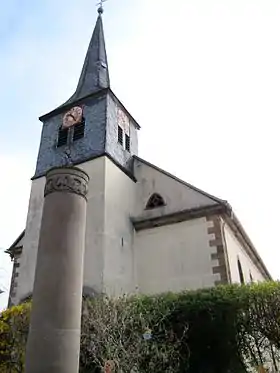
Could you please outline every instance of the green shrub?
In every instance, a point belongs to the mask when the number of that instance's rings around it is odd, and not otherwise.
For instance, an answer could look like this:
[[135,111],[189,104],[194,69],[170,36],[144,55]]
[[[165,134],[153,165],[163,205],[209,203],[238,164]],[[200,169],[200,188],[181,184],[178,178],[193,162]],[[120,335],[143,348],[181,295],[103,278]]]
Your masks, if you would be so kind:
[[[231,285],[174,294],[166,294],[155,296],[124,297],[116,300],[106,298],[84,299],[83,305],[80,364],[80,372],[102,372],[107,361],[114,362],[116,372],[128,373],[136,372],[213,373],[238,373],[256,371],[256,367],[262,365],[276,369],[280,344],[280,284],[272,282],[245,286]],[[30,309],[30,302],[2,312],[0,319],[0,373],[23,372],[25,346],[27,338]]]
[[21,305],[12,307],[3,312],[0,316],[0,373],[6,373],[23,372],[24,368],[24,362],[25,348],[28,332],[30,309],[30,304],[23,304]]

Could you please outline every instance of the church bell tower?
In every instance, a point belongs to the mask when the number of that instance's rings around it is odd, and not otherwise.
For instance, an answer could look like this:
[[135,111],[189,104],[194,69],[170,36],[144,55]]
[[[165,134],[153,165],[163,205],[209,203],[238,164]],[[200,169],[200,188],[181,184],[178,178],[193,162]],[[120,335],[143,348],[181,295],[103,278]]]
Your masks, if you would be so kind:
[[11,285],[11,303],[16,304],[32,294],[44,199],[45,175],[51,168],[67,166],[77,166],[89,175],[85,246],[84,273],[84,293],[91,295],[97,293],[121,293],[124,289],[130,291],[133,286],[132,269],[132,251],[133,233],[129,217],[134,203],[135,181],[132,170],[133,157],[138,151],[137,131],[141,128],[111,90],[102,19],[103,8],[99,7],[98,16],[75,93],[63,104],[49,113],[40,117],[43,126],[35,174],[32,179],[32,183],[25,231],[22,235],[23,243],[20,256],[17,260],[16,273],[17,278]]
[[87,52],[76,91],[69,100],[54,110],[39,118],[43,123],[43,127],[40,146],[34,178],[42,177],[49,168],[70,164],[77,165],[94,158],[105,154],[122,167],[129,169],[129,161],[132,155],[138,155],[137,131],[140,127],[114,94],[110,88],[109,70],[105,45],[102,16],[103,10],[101,6],[98,11],[98,17]]

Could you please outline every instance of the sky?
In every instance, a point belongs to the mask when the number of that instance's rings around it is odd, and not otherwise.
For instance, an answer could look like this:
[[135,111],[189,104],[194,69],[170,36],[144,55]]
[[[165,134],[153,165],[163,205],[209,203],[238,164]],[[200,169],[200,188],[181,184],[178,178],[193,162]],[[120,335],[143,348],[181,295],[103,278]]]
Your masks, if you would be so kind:
[[[280,101],[280,4],[279,0],[155,0],[108,0],[105,4],[104,23],[111,84],[112,89],[142,127],[139,136],[139,155],[149,161],[204,190],[229,202],[252,240],[274,278],[280,279],[280,256],[278,239],[280,200],[278,196],[280,189],[279,169],[280,149],[279,145]],[[9,258],[4,252],[24,229],[25,225],[31,183],[30,179],[34,174],[42,126],[38,118],[66,101],[74,93],[97,14],[94,0],[47,0],[43,1],[27,0],[11,0],[1,4],[0,23],[0,111],[0,153],[1,171],[0,198],[0,285],[6,292],[0,296],[0,309],[6,306],[12,265]]]

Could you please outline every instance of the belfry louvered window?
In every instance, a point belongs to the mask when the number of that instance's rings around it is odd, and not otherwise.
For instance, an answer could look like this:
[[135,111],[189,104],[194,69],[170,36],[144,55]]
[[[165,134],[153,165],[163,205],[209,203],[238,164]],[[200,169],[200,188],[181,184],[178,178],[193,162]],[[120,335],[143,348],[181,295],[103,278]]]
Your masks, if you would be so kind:
[[160,207],[165,206],[165,202],[162,196],[156,193],[154,193],[149,199],[146,206],[146,209],[152,209]]
[[125,148],[129,153],[130,151],[130,136],[126,134],[125,135]]
[[118,126],[118,141],[122,146],[123,144],[123,128],[120,126]]
[[251,271],[249,271],[250,282],[252,282],[250,283],[254,282],[254,280],[252,276]]
[[237,263],[239,275],[240,283],[243,284],[245,283],[244,278],[244,276],[241,264],[239,259],[237,259]]
[[59,130],[58,134],[57,147],[59,147],[67,144],[68,134],[69,129],[67,128],[62,128],[62,126]]
[[84,118],[83,118],[81,123],[79,123],[75,125],[74,126],[73,141],[79,140],[80,139],[84,137],[85,126],[85,122]]

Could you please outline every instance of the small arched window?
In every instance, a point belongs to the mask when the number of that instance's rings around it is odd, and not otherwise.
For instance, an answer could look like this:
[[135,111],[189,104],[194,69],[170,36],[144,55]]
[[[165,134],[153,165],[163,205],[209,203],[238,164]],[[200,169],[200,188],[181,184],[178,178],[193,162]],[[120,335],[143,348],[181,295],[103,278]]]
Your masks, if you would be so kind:
[[239,259],[237,259],[238,271],[239,273],[240,283],[243,284],[245,283],[244,278],[244,276],[241,264]]
[[149,199],[146,206],[146,209],[152,209],[160,207],[165,206],[165,204],[164,200],[162,196],[156,193],[154,193]]

